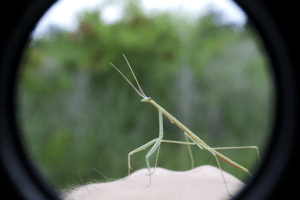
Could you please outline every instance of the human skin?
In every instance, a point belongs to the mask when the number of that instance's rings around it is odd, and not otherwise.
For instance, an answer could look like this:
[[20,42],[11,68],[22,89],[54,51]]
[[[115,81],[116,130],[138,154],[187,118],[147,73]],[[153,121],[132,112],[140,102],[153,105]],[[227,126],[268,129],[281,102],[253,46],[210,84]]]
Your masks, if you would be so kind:
[[[168,199],[177,200],[187,199],[191,200],[195,199],[207,200],[228,199],[235,195],[239,190],[243,188],[245,184],[232,175],[224,171],[223,174],[226,181],[226,185],[225,184],[219,168],[208,165],[204,165],[187,171],[172,171],[161,168],[156,168],[154,173],[151,178],[151,184],[149,185],[148,169],[144,168],[136,171],[126,178],[110,182],[96,183],[81,186],[65,193],[63,199],[66,200],[112,200],[116,199],[120,200],[154,200],[164,200]],[[228,190],[225,189],[227,184]]]

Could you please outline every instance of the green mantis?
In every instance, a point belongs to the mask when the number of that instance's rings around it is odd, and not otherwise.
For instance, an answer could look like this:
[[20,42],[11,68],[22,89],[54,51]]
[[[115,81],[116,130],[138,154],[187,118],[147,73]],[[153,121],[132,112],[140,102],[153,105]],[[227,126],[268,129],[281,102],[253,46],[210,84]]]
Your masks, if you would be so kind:
[[[159,115],[159,134],[158,138],[156,138],[136,149],[132,151],[128,154],[128,174],[130,174],[130,169],[132,169],[130,163],[130,156],[140,151],[144,150],[152,145],[153,145],[149,152],[147,153],[146,158],[146,162],[149,173],[150,179],[149,186],[151,183],[151,175],[154,173],[155,167],[152,173],[150,169],[149,158],[157,149],[157,154],[155,166],[156,167],[161,142],[171,143],[182,144],[188,145],[191,158],[192,162],[192,169],[194,165],[193,155],[191,154],[190,145],[194,145],[198,146],[202,150],[206,150],[212,154],[215,158],[221,174],[223,178],[226,188],[229,193],[225,179],[220,165],[219,160],[221,160],[235,168],[247,173],[251,176],[250,172],[245,168],[218,152],[217,150],[232,149],[246,149],[244,148],[252,149],[256,149],[258,156],[260,160],[259,155],[258,146],[227,147],[223,147],[213,148],[208,145],[178,120],[158,104],[153,100],[149,97],[146,96],[141,87],[125,55],[123,54],[124,57],[133,75],[138,86],[139,90],[122,74],[120,70],[111,63],[110,63],[127,81],[134,89],[143,99],[140,101],[152,104],[153,106],[157,108]],[[167,140],[163,140],[163,115],[165,115],[170,121],[181,129],[184,133],[187,141],[186,142],[178,141]],[[189,139],[193,142],[189,142],[188,140]]]

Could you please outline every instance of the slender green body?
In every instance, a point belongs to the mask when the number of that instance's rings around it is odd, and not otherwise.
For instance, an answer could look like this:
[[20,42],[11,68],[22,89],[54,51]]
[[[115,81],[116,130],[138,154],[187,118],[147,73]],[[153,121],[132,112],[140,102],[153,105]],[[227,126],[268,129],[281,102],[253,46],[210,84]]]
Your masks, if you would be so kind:
[[209,151],[214,153],[216,156],[216,157],[230,165],[244,172],[249,173],[249,171],[245,168],[226,157],[207,145],[207,144],[191,131],[173,116],[153,100],[149,98],[149,101],[144,101],[150,103],[153,105],[167,117],[172,123],[176,125],[186,133],[187,133],[194,142],[198,143],[198,147],[200,144],[201,148],[200,146],[201,150],[203,148]]
[[[245,168],[238,164],[216,151],[218,149],[240,149],[251,148],[257,150],[258,158],[260,160],[259,156],[258,147],[254,146],[232,147],[226,147],[212,148],[209,146],[202,140],[185,126],[173,116],[154,101],[149,97],[147,97],[140,86],[128,61],[124,54],[123,55],[135,79],[138,86],[139,90],[122,74],[120,70],[111,63],[110,63],[127,81],[139,95],[143,98],[141,101],[150,103],[158,109],[159,115],[159,137],[152,140],[138,148],[132,151],[128,155],[128,176],[130,173],[130,169],[132,169],[130,163],[130,156],[140,151],[144,150],[152,145],[153,145],[151,149],[146,156],[146,162],[149,172],[149,176],[150,178],[149,187],[151,183],[151,176],[154,172],[150,171],[149,157],[157,150],[157,153],[155,167],[156,167],[161,142],[180,144],[188,145],[189,150],[192,164],[192,169],[194,165],[194,162],[191,150],[189,145],[197,145],[201,150],[205,149],[211,153],[215,157],[225,184],[228,194],[230,194],[220,165],[218,159],[219,159],[232,166],[238,169],[251,175],[249,171]],[[163,140],[163,115],[165,115],[172,123],[177,125],[182,131],[183,129],[187,142],[167,140]],[[193,143],[187,141],[189,137],[193,142]]]

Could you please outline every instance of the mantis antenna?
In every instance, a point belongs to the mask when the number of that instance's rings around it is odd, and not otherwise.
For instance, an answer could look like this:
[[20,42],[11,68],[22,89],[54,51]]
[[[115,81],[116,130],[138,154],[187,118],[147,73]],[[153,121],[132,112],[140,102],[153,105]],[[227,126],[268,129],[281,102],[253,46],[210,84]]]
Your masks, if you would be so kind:
[[111,63],[110,64],[124,77],[127,81],[135,90],[141,97],[146,98],[147,98],[147,97],[140,86],[138,81],[128,61],[125,55],[123,54],[122,54],[124,57],[133,75],[140,90],[139,92],[133,85],[120,70],[115,66]]

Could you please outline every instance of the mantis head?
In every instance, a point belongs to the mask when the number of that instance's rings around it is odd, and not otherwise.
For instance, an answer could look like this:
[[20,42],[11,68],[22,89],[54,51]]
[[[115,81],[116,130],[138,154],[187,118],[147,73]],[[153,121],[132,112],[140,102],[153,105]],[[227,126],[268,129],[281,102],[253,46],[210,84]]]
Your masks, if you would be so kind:
[[151,97],[147,97],[141,100],[143,102],[150,102],[151,101]]
[[151,100],[151,98],[146,96],[139,84],[135,75],[126,57],[124,54],[122,54],[124,57],[134,77],[139,88],[139,90],[135,87],[133,85],[125,76],[120,70],[111,63],[110,64],[124,77],[127,81],[135,90],[143,99],[140,101],[145,102],[150,102]]

